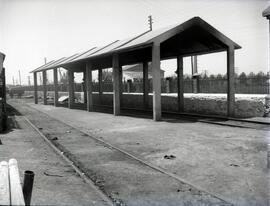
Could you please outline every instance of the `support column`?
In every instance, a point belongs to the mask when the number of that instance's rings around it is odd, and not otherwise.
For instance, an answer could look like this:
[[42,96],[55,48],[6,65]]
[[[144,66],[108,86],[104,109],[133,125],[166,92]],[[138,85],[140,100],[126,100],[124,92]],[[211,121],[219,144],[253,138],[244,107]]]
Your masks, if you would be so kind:
[[227,87],[227,116],[232,117],[234,116],[235,104],[235,79],[234,70],[235,65],[234,58],[234,48],[233,46],[229,46],[227,50],[227,82],[228,80]]
[[113,69],[113,106],[114,114],[115,116],[120,115],[120,73],[119,56],[116,54],[114,54],[113,57],[113,63],[112,61]]
[[177,59],[177,83],[178,87],[177,85],[178,91],[177,89],[178,93],[178,108],[179,112],[183,112],[184,110],[184,86],[183,69],[183,58],[182,56],[178,56]]
[[161,88],[160,69],[160,44],[155,44],[154,42],[152,49],[152,67],[153,93],[153,120],[157,121],[161,120]]
[[145,109],[147,109],[149,104],[149,91],[148,76],[148,62],[146,61],[144,62],[143,63],[143,104]]
[[38,104],[38,93],[37,78],[37,73],[35,72],[33,73],[34,85],[34,103],[37,104]]
[[86,83],[85,81],[86,85],[87,101],[87,111],[93,111],[93,97],[92,93],[93,89],[92,82],[92,66],[90,62],[86,63],[86,73],[85,71],[86,75],[85,77]]
[[69,70],[68,70],[68,85],[69,93],[68,106],[71,110],[74,104],[74,72]]
[[45,71],[42,72],[43,80],[43,97],[44,105],[47,105],[47,72]]
[[58,70],[56,67],[54,70],[53,68],[54,83],[54,105],[55,107],[58,106]]

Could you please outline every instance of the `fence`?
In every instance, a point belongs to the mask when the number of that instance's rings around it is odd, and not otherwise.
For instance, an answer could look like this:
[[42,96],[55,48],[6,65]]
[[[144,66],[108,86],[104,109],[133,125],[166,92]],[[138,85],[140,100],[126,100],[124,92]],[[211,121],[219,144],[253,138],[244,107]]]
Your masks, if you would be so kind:
[[[236,93],[245,94],[269,94],[269,89],[270,85],[269,82],[269,78],[265,77],[250,77],[246,78],[235,78],[235,87]],[[199,93],[227,93],[227,79],[222,78],[208,79],[199,79]],[[143,93],[143,81],[122,81],[122,91],[130,93]],[[165,78],[161,80],[161,93],[177,93],[177,78]],[[184,93],[192,93],[192,79],[186,78],[184,81]],[[113,83],[110,81],[103,81],[102,84],[102,91],[107,92],[113,92]],[[25,87],[20,87],[12,88],[13,92],[19,91],[23,93],[24,90],[33,91],[33,86],[23,86]],[[80,92],[84,90],[84,85],[80,83],[75,83],[75,91]],[[68,91],[68,84],[58,84],[58,91]],[[98,93],[99,87],[99,82],[93,82],[93,91]],[[148,83],[149,87],[149,92],[152,92],[152,79],[149,79]],[[47,91],[54,91],[54,85],[47,85]],[[39,84],[38,88],[39,92],[43,90],[43,86]]]

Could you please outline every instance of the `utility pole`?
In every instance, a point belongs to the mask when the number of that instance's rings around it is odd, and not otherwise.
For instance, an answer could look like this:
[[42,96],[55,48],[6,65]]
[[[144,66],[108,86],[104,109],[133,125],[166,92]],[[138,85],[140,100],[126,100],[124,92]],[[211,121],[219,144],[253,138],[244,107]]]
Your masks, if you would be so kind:
[[48,63],[47,62],[47,58],[45,56],[44,58],[44,64]]
[[28,86],[31,86],[30,77],[29,75],[28,78]]
[[20,69],[19,71],[19,83],[21,87],[21,78]]
[[13,82],[14,87],[15,86],[14,75],[12,78]]
[[153,22],[152,15],[149,15],[148,18],[149,30],[152,31],[152,26]]

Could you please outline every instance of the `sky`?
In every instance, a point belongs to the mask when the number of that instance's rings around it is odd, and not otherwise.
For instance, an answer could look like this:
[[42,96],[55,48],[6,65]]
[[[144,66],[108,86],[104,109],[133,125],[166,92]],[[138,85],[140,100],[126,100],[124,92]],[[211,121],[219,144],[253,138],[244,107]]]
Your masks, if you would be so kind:
[[[32,77],[30,71],[44,64],[44,56],[48,61],[54,60],[87,50],[92,47],[105,45],[113,41],[123,39],[141,33],[149,29],[147,19],[150,14],[153,18],[153,30],[174,24],[181,23],[195,16],[199,16],[237,43],[243,48],[236,51],[235,62],[235,68],[238,73],[245,72],[268,72],[269,56],[269,22],[262,15],[262,11],[270,4],[270,0],[0,0],[0,51],[6,54],[4,65],[6,69],[7,83],[11,84],[19,79],[19,69],[21,74],[22,84],[28,84],[28,76]],[[209,74],[226,73],[226,52],[207,55],[198,56],[198,69],[200,73],[207,69]],[[172,75],[176,68],[176,60],[163,61],[161,66],[165,71],[166,76]],[[190,73],[190,58],[184,58],[184,73]]]

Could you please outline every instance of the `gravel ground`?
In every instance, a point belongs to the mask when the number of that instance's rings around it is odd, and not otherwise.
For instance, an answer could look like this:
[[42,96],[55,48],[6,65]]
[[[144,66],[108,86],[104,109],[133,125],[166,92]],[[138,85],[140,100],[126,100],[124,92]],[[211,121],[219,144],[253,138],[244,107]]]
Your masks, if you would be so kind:
[[172,206],[183,205],[230,205],[230,204],[208,193],[191,186],[183,182],[178,181],[135,160],[106,145],[92,139],[88,136],[78,130],[74,129],[55,119],[21,103],[12,102],[12,105],[28,118],[50,139],[57,137],[57,140],[51,140],[60,148],[105,192],[108,196],[112,198],[117,205],[132,205],[136,206],[147,205],[168,205]]
[[[61,121],[72,125],[89,134],[105,140],[143,159],[169,171],[192,183],[208,190],[222,195],[231,200],[239,205],[268,205],[269,193],[269,175],[266,165],[266,149],[269,142],[269,131],[262,131],[253,129],[239,128],[235,128],[224,126],[212,125],[196,122],[169,120],[158,122],[154,122],[149,119],[135,118],[123,116],[115,117],[109,114],[71,110],[64,108],[57,108],[50,106],[27,104],[32,107],[46,113],[51,116]],[[172,160],[164,159],[164,155],[174,155],[176,158]]]
[[1,134],[0,137],[2,143],[0,146],[0,160],[7,160],[14,158],[18,160],[20,175],[22,181],[24,170],[32,170],[35,174],[31,205],[75,205],[88,205],[103,206],[107,205],[91,187],[82,181],[82,180],[69,165],[58,156],[45,142],[39,135],[25,120],[22,116],[16,116],[14,117],[10,116],[10,125],[14,125],[12,129],[5,134]]

